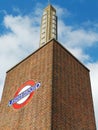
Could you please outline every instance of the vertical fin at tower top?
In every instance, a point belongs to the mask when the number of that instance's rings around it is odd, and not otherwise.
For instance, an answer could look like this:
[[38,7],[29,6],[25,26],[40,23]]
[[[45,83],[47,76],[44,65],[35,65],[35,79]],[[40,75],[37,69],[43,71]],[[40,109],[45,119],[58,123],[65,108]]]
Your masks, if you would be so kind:
[[[40,29],[41,27],[40,32],[40,47],[47,43],[49,40],[53,39],[53,38],[57,40],[57,21],[56,10],[52,5],[48,4],[48,6],[44,9],[41,21],[41,25]],[[48,3],[50,3],[50,0],[48,0]]]

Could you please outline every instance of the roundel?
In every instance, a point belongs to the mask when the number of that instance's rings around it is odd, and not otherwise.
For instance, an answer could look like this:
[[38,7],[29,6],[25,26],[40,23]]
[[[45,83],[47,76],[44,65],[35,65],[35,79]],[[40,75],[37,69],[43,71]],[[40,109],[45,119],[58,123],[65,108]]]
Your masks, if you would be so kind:
[[[34,93],[34,91],[33,91],[18,101],[14,103],[13,102],[13,106],[15,109],[19,109],[26,105],[30,100],[32,97]],[[14,96],[14,99],[16,97],[31,87],[35,85],[35,82],[31,80],[28,81],[21,85],[17,91],[16,92]]]

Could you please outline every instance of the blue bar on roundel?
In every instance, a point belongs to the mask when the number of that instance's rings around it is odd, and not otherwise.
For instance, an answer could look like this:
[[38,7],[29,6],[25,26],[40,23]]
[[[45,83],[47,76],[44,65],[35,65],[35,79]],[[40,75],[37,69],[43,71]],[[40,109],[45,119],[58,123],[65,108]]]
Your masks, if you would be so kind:
[[8,106],[10,106],[17,102],[31,93],[40,87],[40,85],[42,84],[38,83],[36,85],[29,88],[23,92],[13,99],[9,101]]

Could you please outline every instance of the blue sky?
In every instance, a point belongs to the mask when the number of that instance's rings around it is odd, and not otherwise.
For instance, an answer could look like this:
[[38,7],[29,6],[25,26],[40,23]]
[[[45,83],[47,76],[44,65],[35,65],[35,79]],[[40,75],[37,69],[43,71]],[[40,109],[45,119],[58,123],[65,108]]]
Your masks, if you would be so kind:
[[[62,43],[62,45],[68,49],[70,51],[84,64],[90,69],[90,73],[92,88],[92,92],[93,96],[95,113],[97,126],[98,126],[98,84],[97,80],[98,74],[98,0],[63,0],[61,3],[61,0],[56,0],[56,2],[52,0],[51,1],[52,5],[56,8],[57,12],[58,20],[58,41]],[[47,6],[48,0],[47,1],[39,0],[41,1],[35,0],[22,0],[24,1],[16,0],[1,0],[0,3],[0,62],[1,60],[0,67],[0,97],[1,97],[4,84],[5,76],[7,70],[8,70],[35,50],[39,47],[40,28],[41,16],[44,8]]]

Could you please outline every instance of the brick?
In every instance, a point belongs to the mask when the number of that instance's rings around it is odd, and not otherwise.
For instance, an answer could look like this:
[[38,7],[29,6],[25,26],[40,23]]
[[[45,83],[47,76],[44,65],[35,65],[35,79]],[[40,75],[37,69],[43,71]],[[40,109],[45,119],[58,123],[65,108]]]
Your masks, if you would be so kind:
[[[95,121],[92,98],[90,81],[89,74],[89,70],[82,64],[69,52],[60,44],[56,41],[52,40],[47,43],[47,44],[40,48],[32,54],[15,66],[7,72],[5,83],[2,100],[0,106],[0,130],[96,130]],[[9,107],[7,105],[10,99],[12,99],[16,91],[18,90],[19,86],[29,80],[33,80],[36,82],[41,82],[41,86],[34,94],[32,98],[28,104],[22,108],[18,110],[17,110],[12,107],[13,106]]]

